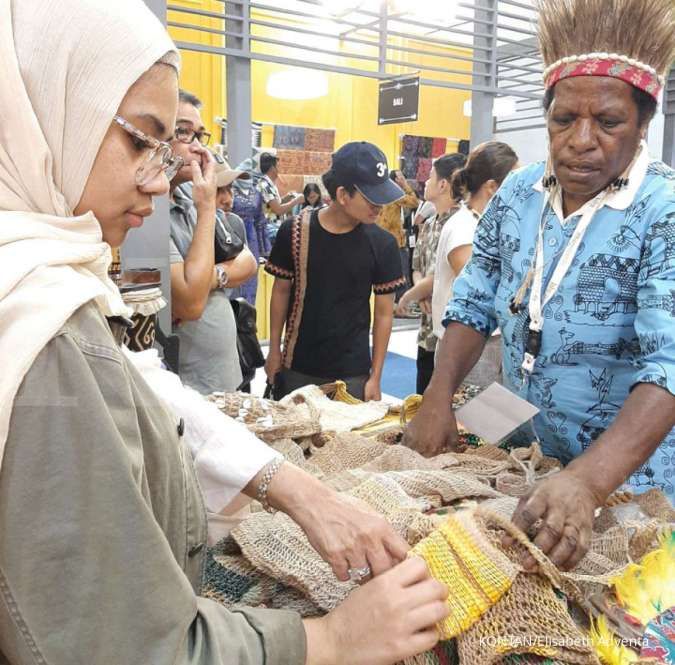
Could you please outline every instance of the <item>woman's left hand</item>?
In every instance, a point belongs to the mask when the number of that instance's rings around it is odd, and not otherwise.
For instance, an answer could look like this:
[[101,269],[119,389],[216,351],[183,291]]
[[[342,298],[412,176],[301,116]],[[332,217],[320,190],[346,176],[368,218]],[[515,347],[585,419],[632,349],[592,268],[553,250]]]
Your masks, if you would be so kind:
[[349,581],[351,571],[370,569],[370,574],[363,577],[361,581],[365,581],[386,571],[405,559],[409,546],[381,516],[367,511],[326,487],[323,492],[296,514],[290,515],[304,531],[310,543],[326,562],[330,564],[337,578],[342,581]]

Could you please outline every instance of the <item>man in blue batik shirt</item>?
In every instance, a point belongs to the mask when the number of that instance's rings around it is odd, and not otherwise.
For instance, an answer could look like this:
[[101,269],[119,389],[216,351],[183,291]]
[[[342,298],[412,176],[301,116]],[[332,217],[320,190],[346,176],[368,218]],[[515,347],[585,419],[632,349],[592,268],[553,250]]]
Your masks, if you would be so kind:
[[472,258],[456,284],[445,317],[446,332],[438,354],[436,370],[418,415],[406,431],[406,444],[429,456],[457,444],[456,423],[448,408],[448,399],[478,359],[488,336],[499,326],[503,335],[504,386],[541,409],[533,424],[545,454],[558,458],[565,466],[562,471],[541,481],[520,502],[513,519],[560,568],[572,569],[588,550],[595,510],[618,488],[627,482],[635,493],[658,487],[672,500],[675,483],[675,282],[675,172],[662,163],[649,160],[644,138],[656,106],[653,85],[633,72],[627,77],[600,53],[597,67],[584,57],[579,70],[572,60],[549,75],[544,103],[550,140],[550,163],[532,165],[511,175],[490,203],[477,228]]

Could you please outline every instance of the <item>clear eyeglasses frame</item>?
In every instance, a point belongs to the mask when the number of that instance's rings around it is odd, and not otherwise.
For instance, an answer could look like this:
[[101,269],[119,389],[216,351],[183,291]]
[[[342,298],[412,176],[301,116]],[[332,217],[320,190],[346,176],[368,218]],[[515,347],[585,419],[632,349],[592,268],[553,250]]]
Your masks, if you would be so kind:
[[174,155],[170,145],[144,133],[119,115],[115,115],[113,121],[129,134],[142,142],[149,151],[145,161],[136,173],[136,184],[140,187],[147,185],[151,182],[163,171],[170,182],[184,164],[183,158]]

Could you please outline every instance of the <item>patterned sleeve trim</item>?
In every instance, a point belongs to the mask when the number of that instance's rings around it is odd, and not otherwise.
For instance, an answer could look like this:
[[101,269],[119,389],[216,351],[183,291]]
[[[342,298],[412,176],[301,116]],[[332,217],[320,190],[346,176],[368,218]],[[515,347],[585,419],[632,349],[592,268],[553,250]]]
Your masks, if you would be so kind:
[[379,284],[373,285],[373,290],[376,294],[381,295],[395,292],[398,288],[406,285],[406,280],[404,276],[397,279],[383,284]]
[[450,323],[455,322],[462,324],[475,330],[486,337],[489,337],[493,331],[485,322],[479,320],[467,314],[450,311],[447,311],[442,322],[443,326],[447,327]]
[[273,276],[278,277],[284,279],[290,280],[294,279],[295,275],[293,271],[290,271],[277,266],[268,261],[265,265],[265,271]]

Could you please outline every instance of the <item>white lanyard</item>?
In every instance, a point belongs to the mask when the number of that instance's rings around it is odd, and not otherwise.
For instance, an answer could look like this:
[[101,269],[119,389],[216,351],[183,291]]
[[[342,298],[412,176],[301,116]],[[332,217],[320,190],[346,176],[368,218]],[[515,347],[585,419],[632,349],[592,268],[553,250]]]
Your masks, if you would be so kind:
[[529,303],[529,331],[522,368],[527,373],[532,373],[541,345],[542,330],[544,324],[543,309],[555,294],[571,266],[586,232],[595,214],[603,204],[608,195],[607,189],[589,203],[580,220],[555,269],[542,298],[544,271],[544,235],[545,215],[550,196],[548,192],[546,193],[539,227],[531,292]]

